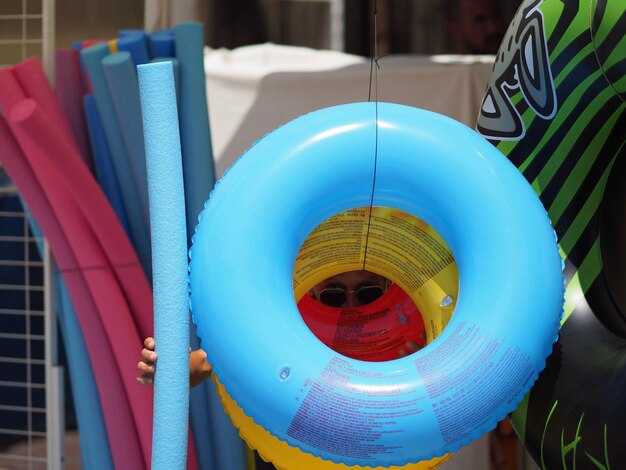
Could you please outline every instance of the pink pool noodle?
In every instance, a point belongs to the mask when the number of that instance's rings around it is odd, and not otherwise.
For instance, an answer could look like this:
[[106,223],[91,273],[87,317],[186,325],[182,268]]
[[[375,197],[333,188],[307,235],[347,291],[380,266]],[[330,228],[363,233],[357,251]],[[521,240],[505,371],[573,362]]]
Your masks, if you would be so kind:
[[58,100],[78,145],[82,157],[90,171],[94,174],[94,166],[92,157],[83,105],[83,98],[84,92],[78,51],[73,48],[56,50],[55,55],[55,89]]
[[36,57],[31,57],[13,67],[13,72],[19,84],[29,98],[33,98],[57,127],[57,131],[76,149],[76,154],[80,157],[80,149],[53,89],[44,73],[41,62]]
[[[151,426],[149,415],[151,411],[150,400],[146,400],[146,390],[142,387],[138,387],[135,380],[136,370],[135,366],[138,348],[142,344],[142,340],[134,322],[123,292],[109,263],[114,261],[99,248],[105,246],[102,242],[102,235],[93,220],[100,219],[99,225],[107,219],[107,210],[113,213],[108,203],[102,204],[85,188],[81,188],[81,180],[73,176],[73,169],[78,165],[50,168],[51,162],[58,163],[70,147],[55,139],[55,134],[47,124],[46,117],[35,101],[28,98],[14,107],[9,118],[9,124],[19,144],[45,190],[55,188],[60,191],[67,187],[76,201],[86,219],[82,224],[87,231],[90,227],[95,234],[84,239],[77,250],[85,250],[90,246],[85,256],[91,256],[91,268],[85,271],[85,275],[98,280],[93,286],[95,301],[103,303],[103,308],[99,311],[104,313],[103,323],[113,350],[113,355],[119,368],[135,421],[145,458],[150,455],[151,437]],[[112,231],[108,229],[109,242],[120,247],[124,244],[125,235],[121,230],[117,233],[124,236],[116,239]],[[46,168],[45,172],[38,173],[39,168]],[[120,258],[120,264],[129,259]],[[129,268],[121,265],[120,269],[127,270]]]
[[106,337],[99,313],[90,288],[95,279],[86,277],[84,268],[98,261],[91,259],[88,241],[94,237],[85,226],[85,222],[73,199],[58,181],[48,181],[54,173],[51,167],[43,162],[37,172],[48,185],[43,187],[14,139],[3,119],[0,119],[0,146],[2,150],[2,163],[9,176],[16,185],[45,234],[72,297],[87,344],[102,402],[109,441],[116,468],[143,468],[144,459],[140,451],[139,441],[119,372],[110,358],[113,354],[111,346]]
[[76,149],[58,132],[54,122],[40,109],[38,101],[36,106],[31,110],[28,121],[28,139],[24,145],[35,146],[47,153],[68,189],[72,193],[92,228],[119,280],[130,307],[141,337],[152,336],[152,292],[136,254],[117,216],[97,182],[80,157]]
[[9,67],[0,68],[0,109],[5,115],[18,103],[26,97],[26,94],[19,84],[11,68]]

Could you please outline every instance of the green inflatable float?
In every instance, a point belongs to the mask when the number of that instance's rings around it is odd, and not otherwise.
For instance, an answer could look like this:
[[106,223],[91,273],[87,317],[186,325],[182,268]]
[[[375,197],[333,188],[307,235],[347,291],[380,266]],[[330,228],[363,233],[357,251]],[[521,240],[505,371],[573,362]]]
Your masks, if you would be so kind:
[[539,194],[555,228],[565,263],[566,289],[565,314],[559,340],[538,381],[512,416],[514,428],[541,469],[606,469],[626,468],[626,300],[626,149],[626,0],[525,0],[520,7],[502,43],[481,108],[477,129],[514,163]]

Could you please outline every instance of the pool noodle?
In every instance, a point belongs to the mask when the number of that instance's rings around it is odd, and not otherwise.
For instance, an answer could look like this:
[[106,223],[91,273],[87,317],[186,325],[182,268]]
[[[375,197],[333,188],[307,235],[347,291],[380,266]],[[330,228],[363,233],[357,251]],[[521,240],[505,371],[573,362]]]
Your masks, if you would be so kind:
[[[135,379],[136,372],[135,361],[137,354],[137,347],[142,341],[125,297],[115,274],[115,265],[112,267],[98,240],[98,233],[85,217],[84,204],[75,204],[76,199],[63,177],[62,173],[69,173],[69,167],[61,169],[55,166],[62,152],[61,146],[53,140],[54,133],[46,124],[45,116],[34,100],[27,99],[14,107],[9,116],[9,124],[23,152],[46,194],[50,198],[52,193],[67,197],[65,201],[61,200],[56,206],[52,204],[57,217],[74,218],[72,230],[80,231],[80,238],[74,241],[78,260],[102,318],[105,333],[111,345],[113,364],[117,366],[137,431],[144,459],[148,462],[150,455],[151,427],[148,417],[152,410],[149,398],[149,390],[137,386]],[[123,246],[124,240],[115,238],[113,233],[109,233],[112,242]],[[98,211],[105,209],[94,204],[91,209],[99,216]],[[93,363],[95,352],[90,349],[90,356]],[[87,195],[83,194],[83,200],[87,200]]]
[[148,214],[142,209],[138,192],[135,187],[129,160],[125,148],[120,127],[116,117],[114,106],[109,92],[101,61],[110,52],[107,44],[97,44],[81,51],[81,58],[85,66],[93,88],[93,92],[108,143],[115,169],[131,231],[131,239],[146,273],[151,272],[149,223]]
[[101,39],[92,39],[84,40],[80,43],[81,45],[80,50],[85,49],[97,44],[107,43],[108,39],[99,38]]
[[138,66],[138,73],[146,151],[152,232],[155,326],[156,349],[159,355],[159,372],[155,377],[154,402],[154,422],[152,469],[185,469],[187,460],[189,409],[189,325],[187,263],[187,242],[181,153],[172,63],[163,62]]
[[[201,470],[210,470],[221,467],[217,466],[215,456],[216,452],[215,445],[214,434],[211,429],[211,415],[209,397],[211,380],[207,380],[190,389],[190,417],[198,460],[198,465]],[[192,350],[200,349],[200,343],[198,338],[195,333],[195,325],[190,321],[190,343]]]
[[118,31],[118,37],[124,37],[131,34],[139,33],[143,33],[145,31],[141,29],[123,29]]
[[[61,174],[65,179],[68,187],[88,218],[107,253],[113,266],[125,266],[124,272],[131,270],[130,266],[137,263],[136,254],[127,239],[123,236],[123,232],[115,215],[91,174],[81,160],[75,148],[58,129],[56,120],[51,120],[49,115],[44,115],[36,96],[32,97],[37,104],[37,108],[42,112],[32,113],[38,128],[32,132],[39,132],[39,145],[48,151],[57,154],[53,164],[60,169]],[[5,115],[14,107],[17,101],[23,100],[30,95],[21,85],[13,80],[9,70],[3,70],[2,81],[13,94],[1,93],[0,103]],[[134,286],[133,291],[138,289],[143,297],[132,301],[131,305],[148,318],[143,320],[145,325],[150,325],[151,309],[142,304],[152,298],[146,281],[134,278],[130,280]],[[20,69],[22,73],[27,70],[44,78],[38,62],[29,61],[29,67]],[[58,104],[54,95],[43,96],[48,108],[53,109]],[[58,119],[63,121],[65,117],[61,114]],[[112,242],[110,238],[117,238],[118,242]],[[16,78],[19,73],[13,68]],[[148,332],[152,328],[143,328]]]
[[0,68],[0,109],[5,113],[9,112],[13,107],[26,97],[25,92],[19,84],[13,72],[12,68],[8,67]]
[[95,173],[100,186],[107,197],[126,233],[130,236],[128,222],[117,178],[104,132],[95,100],[92,95],[85,95],[83,99],[83,103],[88,131],[94,159]]
[[[79,54],[81,50],[89,47],[96,44],[108,42],[104,39],[93,39],[91,40],[78,41],[73,44],[74,48],[78,50]],[[81,68],[83,75],[84,87],[87,93],[92,94],[93,90],[91,83],[86,73],[84,65],[81,60]]]
[[14,114],[18,106],[23,107],[24,115],[20,121],[10,125],[27,156],[25,145],[33,152],[44,153],[58,172],[60,180],[66,186],[84,215],[107,259],[107,263],[113,270],[131,310],[131,317],[140,333],[148,335],[152,330],[152,296],[150,287],[131,244],[113,210],[95,180],[82,161],[72,154],[73,149],[56,133],[53,125],[34,100],[26,100],[12,109]]
[[149,37],[150,54],[152,58],[169,57],[171,58],[175,56],[175,37],[173,29],[165,29],[154,32]]
[[[108,205],[99,191],[97,185],[83,164],[77,156],[72,157],[73,148],[55,131],[53,124],[47,118],[42,111],[35,105],[32,112],[22,124],[29,124],[23,133],[20,140],[24,148],[24,143],[31,144],[29,155],[33,152],[33,143],[40,148],[36,149],[45,154],[50,153],[55,154],[54,165],[61,168],[61,173],[68,178],[67,185],[75,195],[75,199],[82,207],[92,221],[101,219],[100,225],[102,230],[96,232],[103,239],[105,247],[108,241],[108,253],[116,269],[116,274],[120,273],[119,277],[127,279],[125,283],[126,291],[132,293],[130,300],[138,304],[138,312],[143,314],[146,333],[151,329],[150,321],[151,317],[151,300],[150,289],[140,268],[133,269],[132,259],[134,255],[132,248],[124,236],[118,238],[112,237],[111,227],[115,233],[116,217],[107,217],[107,211]],[[110,293],[105,297],[107,302],[113,302],[112,294]],[[51,179],[50,168],[42,174]],[[118,302],[124,301],[123,308],[127,305],[123,296]],[[150,431],[148,422],[147,437],[148,444]],[[20,137],[19,129],[14,129],[14,133]],[[87,275],[93,277],[96,273],[88,271]],[[115,324],[124,324],[124,321],[116,321]],[[134,361],[129,357],[128,361],[131,365]],[[25,100],[34,105],[34,100]],[[90,212],[90,203],[95,210]],[[120,226],[119,232],[124,233]],[[132,386],[136,389],[133,379]],[[127,248],[127,253],[124,253],[124,248]],[[4,92],[1,97],[6,98]],[[87,183],[92,183],[91,188]],[[104,219],[109,219],[105,224]],[[135,368],[130,368],[133,373]],[[5,74],[5,78],[11,76]],[[19,89],[16,85],[13,89]],[[100,247],[94,247],[99,251]],[[3,113],[7,114],[6,108]],[[117,285],[116,280],[112,283]],[[144,429],[143,435],[147,434]],[[128,314],[129,319],[133,319]]]
[[[98,392],[85,343],[65,281],[57,267],[54,278],[57,296],[57,317],[65,349],[67,353],[68,370],[74,401],[80,439],[80,447],[82,467],[97,470],[107,470],[113,468],[113,464]],[[30,229],[34,237],[38,240],[37,245],[41,260],[44,260],[43,243],[44,235],[35,218],[29,217]],[[25,211],[27,206],[20,196],[20,201]]]
[[108,470],[113,468],[113,463],[101,406],[101,402],[94,377],[85,342],[65,283],[59,272],[56,278],[58,313],[59,322],[66,351],[70,378],[77,418],[83,467],[96,470]]
[[[35,114],[38,132],[41,133],[41,146],[56,154],[54,165],[61,169],[61,174],[75,198],[93,227],[117,275],[120,279],[142,334],[150,335],[152,328],[152,314],[151,303],[152,297],[149,285],[137,265],[137,257],[132,246],[124,235],[124,231],[106,199],[100,190],[92,175],[84,165],[76,151],[57,131],[55,122],[45,118],[40,114]],[[17,83],[12,83],[12,75],[7,72],[0,75],[9,90],[14,90],[14,96],[24,97],[26,95]],[[2,99],[12,100],[9,104],[14,105],[16,101],[6,93],[2,93]]]
[[74,49],[57,49],[55,53],[55,83],[56,95],[79,148],[81,156],[92,173],[95,169],[90,147],[89,140],[82,101],[83,91],[83,81],[78,52]]
[[179,102],[180,94],[180,68],[179,63],[177,59],[172,57],[156,57],[149,62],[154,63],[168,61],[172,62],[173,69],[175,86],[177,99],[177,102]]
[[[183,170],[186,197],[188,242],[191,246],[190,236],[194,233],[198,218],[214,182],[214,171],[207,103],[203,53],[204,39],[202,23],[186,23],[174,26],[176,57],[179,63],[180,73],[180,98],[179,111],[182,149],[183,155]],[[245,468],[245,446],[229,419],[225,419],[222,405],[217,406],[216,393],[214,389],[208,391],[209,407],[214,406],[210,416],[212,431],[211,435],[214,440],[216,468]],[[241,462],[242,467],[234,466]]]
[[[142,127],[141,108],[136,70],[129,52],[119,52],[105,57],[102,61],[103,67],[123,138],[143,212],[148,213],[148,198],[146,164]],[[152,272],[147,272],[147,276],[151,276]]]
[[147,34],[143,31],[139,31],[137,32],[130,32],[120,37],[117,41],[117,50],[120,52],[126,51],[131,55],[134,66],[147,63],[150,61],[150,56],[148,50]]
[[14,75],[27,96],[36,100],[39,105],[48,117],[54,122],[58,132],[74,147],[78,156],[80,156],[80,149],[64,113],[51,85],[46,77],[40,60],[35,57],[31,57],[16,65],[13,68]]
[[[56,309],[58,323],[61,331],[64,347],[67,352],[68,371],[74,399],[74,405],[79,429],[89,429],[90,432],[85,432],[81,437],[80,451],[82,468],[93,468],[97,470],[106,470],[113,467],[104,420],[88,354],[64,280],[56,266],[54,279],[57,295]],[[36,241],[40,259],[44,260],[44,235],[35,218],[31,215],[28,219],[31,232]],[[28,210],[24,199],[19,195],[19,202],[24,211]]]
[[[244,462],[245,456],[245,444],[239,437],[238,432],[224,411],[222,406],[219,402],[214,385],[208,380],[191,389],[190,396],[191,424],[196,441],[195,443],[200,469],[209,470],[213,468],[245,468]],[[177,96],[179,96],[179,75],[178,60],[174,58],[161,57],[153,59],[151,63],[171,61],[173,67]],[[191,346],[195,349],[200,347],[199,341],[193,332],[191,338]],[[207,436],[216,436],[208,440]],[[213,411],[210,410],[213,404]]]
[[92,93],[91,85],[88,80],[86,76],[86,72],[85,71],[84,66],[80,60],[80,52],[83,47],[82,41],[74,41],[72,44],[72,49],[76,50],[79,55],[79,63],[81,75],[82,83],[82,88],[84,93]]
[[180,99],[179,112],[186,204],[188,245],[191,246],[191,237],[194,232],[198,217],[214,184],[214,170],[208,114],[203,50],[204,42],[203,27],[201,23],[194,22],[181,24],[174,27],[175,34],[176,56],[179,62],[180,72]]
[[214,444],[216,450],[215,455],[216,468],[234,470],[242,470],[247,468],[246,445],[239,435],[239,431],[233,424],[229,416],[225,411],[220,397],[217,392],[217,387],[213,380],[207,380],[207,387],[209,394],[209,402],[211,434]]
[[92,366],[100,394],[107,397],[102,403],[113,460],[116,468],[143,468],[144,460],[139,449],[139,442],[126,397],[120,379],[119,371],[108,357],[112,356],[111,346],[106,337],[98,310],[87,277],[81,266],[90,266],[90,254],[83,244],[83,240],[89,240],[91,234],[84,226],[84,220],[64,187],[53,188],[54,185],[40,184],[39,176],[43,176],[44,183],[49,183],[46,173],[48,169],[45,164],[40,167],[37,176],[22,153],[4,120],[0,118],[0,140],[2,164],[40,225],[46,237],[66,283],[77,310],[81,327],[86,339]]

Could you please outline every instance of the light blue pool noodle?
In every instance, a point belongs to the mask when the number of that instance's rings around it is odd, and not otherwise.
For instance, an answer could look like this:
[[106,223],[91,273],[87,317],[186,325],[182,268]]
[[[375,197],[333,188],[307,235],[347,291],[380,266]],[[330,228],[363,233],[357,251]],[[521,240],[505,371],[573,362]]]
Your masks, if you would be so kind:
[[179,61],[180,71],[180,102],[179,111],[183,160],[183,169],[186,197],[188,241],[190,246],[190,237],[194,232],[198,217],[213,186],[215,177],[210,134],[203,53],[204,41],[203,25],[196,22],[180,24],[174,27],[175,35],[176,57]]
[[82,50],[80,54],[90,79],[94,95],[109,147],[127,215],[130,229],[130,236],[146,274],[149,275],[151,270],[150,247],[149,214],[143,211],[140,203],[139,192],[135,186],[129,159],[124,143],[120,126],[106,80],[102,64],[102,60],[109,54],[108,44],[97,44]]
[[[211,427],[210,396],[211,390],[209,381],[205,381],[190,390],[190,415],[197,458],[200,470],[212,470],[215,468],[227,468],[225,467],[216,467],[216,449],[212,438],[213,434]],[[160,57],[152,60],[151,63],[166,62],[172,62],[177,98],[179,95],[179,73],[178,60],[170,57]],[[195,327],[191,324],[190,335],[190,343],[192,348],[196,349],[200,348],[199,340],[195,334]],[[236,454],[233,459],[237,460]]]
[[120,53],[124,51],[129,53],[135,66],[147,63],[150,61],[150,56],[148,50],[147,34],[143,31],[136,31],[134,32],[126,30],[124,34],[119,36],[117,43],[117,48]]
[[127,234],[131,236],[130,230],[125,208],[123,202],[119,185],[106,138],[102,125],[95,99],[92,95],[88,94],[83,96],[83,103],[91,148],[94,162],[96,177],[109,202],[115,211]]
[[165,61],[169,61],[172,63],[175,83],[176,92],[177,98],[177,102],[179,102],[180,96],[180,69],[179,62],[176,58],[168,57],[157,57],[153,59],[152,58],[151,63],[161,62]]
[[149,45],[151,56],[152,58],[167,57],[175,57],[175,35],[173,29],[164,29],[155,32],[149,36]]
[[[82,467],[97,470],[109,470],[114,468],[98,391],[83,335],[66,285],[61,273],[57,270],[55,274],[57,298],[57,316],[66,353],[68,364],[70,383],[74,399],[74,404],[80,438],[80,447]],[[29,223],[32,234],[38,240],[44,240],[43,232],[34,218],[30,216]],[[41,259],[44,259],[43,252],[43,244],[38,241],[37,246]],[[26,203],[20,198],[21,205],[26,209]]]
[[185,470],[187,461],[189,406],[189,315],[187,267],[187,241],[181,152],[173,72],[171,63],[163,62],[138,66],[138,73],[146,153],[152,238],[155,333],[155,343],[158,356],[158,371],[155,376],[153,445],[152,450],[152,470]]
[[125,51],[109,55],[102,60],[102,64],[109,90],[121,131],[126,150],[129,160],[135,186],[138,193],[143,212],[148,214],[148,198],[145,150],[142,129],[142,123],[141,108],[136,70],[129,52]]

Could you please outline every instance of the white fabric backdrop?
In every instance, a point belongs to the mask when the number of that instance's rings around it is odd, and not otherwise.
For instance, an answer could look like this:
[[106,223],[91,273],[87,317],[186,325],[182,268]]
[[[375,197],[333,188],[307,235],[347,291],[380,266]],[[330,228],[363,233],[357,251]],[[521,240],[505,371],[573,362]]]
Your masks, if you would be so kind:
[[[205,63],[210,120],[216,169],[218,178],[247,149],[258,139],[289,120],[318,109],[334,105],[368,100],[370,63],[366,58],[337,52],[271,44],[262,44],[231,50],[206,50]],[[414,106],[442,113],[473,127],[491,71],[494,56],[390,56],[379,59],[378,82],[378,100]]]

